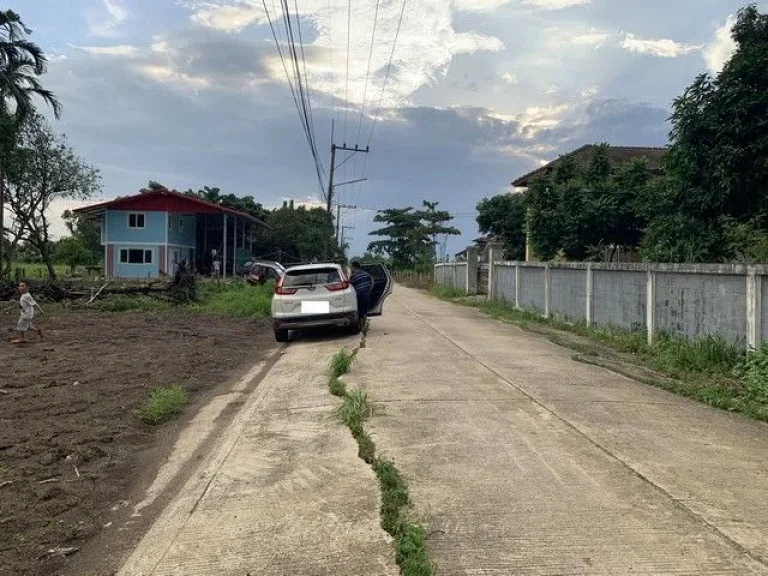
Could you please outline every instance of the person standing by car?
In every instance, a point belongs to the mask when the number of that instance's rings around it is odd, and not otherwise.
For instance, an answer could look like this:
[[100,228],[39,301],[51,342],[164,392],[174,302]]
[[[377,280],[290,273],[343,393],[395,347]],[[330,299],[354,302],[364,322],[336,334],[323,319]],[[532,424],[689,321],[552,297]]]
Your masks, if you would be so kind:
[[358,314],[361,326],[364,327],[367,320],[367,316],[371,305],[371,299],[373,287],[373,280],[372,276],[363,270],[359,261],[353,261],[351,265],[352,273],[350,281],[356,292],[357,300]]

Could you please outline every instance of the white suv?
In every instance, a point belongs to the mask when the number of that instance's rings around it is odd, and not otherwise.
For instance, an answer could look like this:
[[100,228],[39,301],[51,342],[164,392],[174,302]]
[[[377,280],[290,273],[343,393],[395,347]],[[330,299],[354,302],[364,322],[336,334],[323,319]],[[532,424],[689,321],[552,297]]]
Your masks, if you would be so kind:
[[[360,331],[361,325],[358,313],[356,294],[348,279],[347,273],[340,265],[331,263],[293,266],[288,268],[276,284],[271,306],[275,336],[278,342],[288,341],[289,330],[296,330],[319,327],[346,327],[352,334]],[[384,301],[391,291],[391,278],[384,265],[374,264],[362,266],[374,278],[374,283],[369,316],[381,315]]]

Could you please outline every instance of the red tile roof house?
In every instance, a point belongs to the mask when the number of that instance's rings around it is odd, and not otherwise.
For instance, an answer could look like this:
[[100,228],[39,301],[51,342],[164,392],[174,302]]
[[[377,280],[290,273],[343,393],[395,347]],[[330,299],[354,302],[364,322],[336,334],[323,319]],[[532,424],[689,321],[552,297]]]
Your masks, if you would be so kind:
[[198,270],[208,271],[211,265],[211,251],[215,250],[223,259],[222,271],[225,276],[234,272],[253,254],[252,231],[263,223],[248,214],[166,189],[157,189],[77,209],[75,213],[96,219],[101,227],[101,240],[104,247],[106,276],[124,278],[154,278],[174,274],[181,261],[193,262]]
[[[614,169],[633,160],[640,159],[646,160],[649,169],[652,174],[659,176],[663,174],[663,160],[670,148],[665,147],[636,147],[610,146],[608,150],[608,160]],[[552,174],[563,157],[572,157],[580,165],[588,163],[597,145],[585,145],[518,178],[511,183],[512,187],[518,189],[526,189],[536,180],[548,177]],[[635,261],[635,251],[631,250],[623,256],[619,251],[619,261]],[[535,261],[536,259],[529,242],[526,240],[526,261]]]

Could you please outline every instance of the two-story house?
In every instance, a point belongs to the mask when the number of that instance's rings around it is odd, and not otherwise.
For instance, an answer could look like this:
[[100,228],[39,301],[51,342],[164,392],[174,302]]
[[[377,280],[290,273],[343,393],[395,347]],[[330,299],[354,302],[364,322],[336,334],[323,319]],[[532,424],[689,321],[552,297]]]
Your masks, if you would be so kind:
[[76,213],[96,219],[100,223],[102,243],[105,251],[105,272],[108,277],[135,278],[154,278],[165,275],[172,275],[183,260],[194,264],[198,270],[206,271],[210,268],[214,249],[221,260],[224,275],[236,273],[238,269],[252,254],[252,230],[263,223],[248,214],[220,206],[201,199],[165,189],[158,189],[78,209]]

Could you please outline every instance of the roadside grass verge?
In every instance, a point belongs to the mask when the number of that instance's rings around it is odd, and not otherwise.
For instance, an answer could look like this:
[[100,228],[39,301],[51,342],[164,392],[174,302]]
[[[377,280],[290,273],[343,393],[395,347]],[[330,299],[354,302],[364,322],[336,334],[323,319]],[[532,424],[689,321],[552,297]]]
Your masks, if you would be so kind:
[[234,282],[230,283],[200,283],[199,288],[200,301],[190,307],[200,311],[232,316],[255,318],[268,318],[271,313],[271,302],[273,294],[273,285],[269,283],[259,286],[250,285],[243,282]]
[[[768,345],[760,352],[747,354],[719,337],[710,335],[696,341],[692,341],[662,333],[649,345],[644,331],[634,331],[613,327],[589,327],[583,322],[572,323],[556,318],[543,318],[537,312],[515,309],[510,303],[479,301],[454,295],[455,289],[429,291],[439,298],[478,309],[493,318],[518,325],[524,329],[544,335],[555,344],[570,348],[577,352],[575,360],[608,368],[625,376],[722,409],[743,414],[756,419],[768,421]],[[580,339],[568,335],[579,335]]]
[[183,409],[188,400],[188,395],[186,391],[178,385],[174,385],[170,387],[153,390],[145,402],[136,412],[137,417],[144,422],[151,425],[156,425],[162,423],[183,412]]
[[429,289],[430,292],[439,298],[444,299],[455,299],[465,297],[467,296],[466,292],[460,289],[450,286],[443,285],[439,284],[433,284]]
[[376,447],[374,441],[366,431],[363,423],[374,415],[372,402],[368,394],[361,390],[348,390],[338,377],[349,372],[356,354],[343,349],[334,355],[331,361],[329,385],[331,393],[342,398],[342,402],[334,412],[335,417],[349,428],[358,445],[358,456],[371,466],[378,479],[381,495],[380,515],[382,528],[394,538],[395,558],[400,570],[401,576],[434,576],[434,567],[428,558],[427,541],[427,533],[424,527],[409,520],[409,516],[412,506],[406,482],[392,461],[376,456]]

